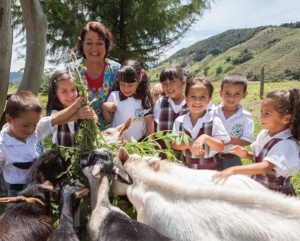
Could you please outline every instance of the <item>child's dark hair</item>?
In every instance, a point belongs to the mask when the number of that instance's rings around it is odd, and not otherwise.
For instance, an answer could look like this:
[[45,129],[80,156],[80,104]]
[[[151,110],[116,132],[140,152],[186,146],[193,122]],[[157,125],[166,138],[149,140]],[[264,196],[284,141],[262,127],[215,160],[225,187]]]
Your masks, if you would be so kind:
[[185,96],[188,96],[189,91],[190,87],[199,83],[203,83],[208,90],[209,96],[209,98],[211,98],[214,91],[214,88],[209,78],[205,76],[201,76],[199,77],[195,77],[187,80],[185,92]]
[[6,112],[11,118],[17,118],[21,116],[24,113],[28,111],[33,111],[37,113],[42,113],[42,107],[38,99],[32,92],[28,91],[21,91],[15,94],[14,94],[7,100],[5,113]]
[[169,66],[164,68],[161,73],[160,76],[160,82],[162,83],[166,81],[167,79],[172,80],[175,78],[177,78],[181,80],[179,81],[183,81],[185,76],[184,77],[184,73],[182,69],[179,65],[171,65]]
[[247,90],[247,78],[244,76],[240,74],[236,73],[231,73],[224,77],[224,79],[222,81],[221,86],[221,90],[223,90],[224,84],[232,84],[237,85],[235,84],[240,84],[244,86],[244,92],[248,91]]
[[67,70],[59,70],[54,73],[50,79],[48,90],[48,99],[46,107],[46,115],[49,116],[50,116],[52,110],[56,110],[59,111],[64,109],[64,107],[59,100],[56,94],[57,88],[57,83],[61,81],[72,79],[72,78]]
[[291,131],[291,132],[295,139],[299,141],[300,137],[300,118],[299,89],[294,87],[287,90],[289,91],[283,90],[278,90],[272,91],[267,94],[265,98],[271,99],[272,102],[275,110],[282,116],[288,115],[290,114],[291,115],[291,119],[288,127]]
[[150,85],[145,71],[138,62],[139,61],[133,60],[126,60],[121,66],[117,74],[116,80],[114,82],[114,90],[119,91],[120,91],[120,82],[131,83],[138,82],[140,81],[136,91],[141,98],[142,102],[142,107],[145,109],[151,109],[153,108],[153,104],[151,99],[150,90]]

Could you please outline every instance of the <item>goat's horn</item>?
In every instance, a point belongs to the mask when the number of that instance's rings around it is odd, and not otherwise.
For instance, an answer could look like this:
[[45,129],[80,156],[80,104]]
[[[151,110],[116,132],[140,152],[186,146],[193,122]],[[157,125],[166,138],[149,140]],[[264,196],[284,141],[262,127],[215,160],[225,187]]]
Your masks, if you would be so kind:
[[18,196],[16,197],[10,197],[0,198],[0,203],[16,202],[21,201],[26,201],[26,198],[23,196]]

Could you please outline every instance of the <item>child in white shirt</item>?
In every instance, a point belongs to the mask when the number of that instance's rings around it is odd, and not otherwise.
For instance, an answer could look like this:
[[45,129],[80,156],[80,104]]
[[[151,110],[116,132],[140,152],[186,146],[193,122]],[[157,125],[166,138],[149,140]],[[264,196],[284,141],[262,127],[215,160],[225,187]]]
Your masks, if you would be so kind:
[[33,161],[44,151],[43,146],[41,141],[54,131],[52,127],[63,122],[75,113],[81,105],[80,104],[80,98],[67,110],[57,113],[50,117],[45,117],[41,119],[42,112],[42,108],[36,96],[29,91],[20,91],[9,98],[6,105],[6,123],[3,127],[0,134],[0,167],[3,173],[4,179],[8,187],[8,196],[15,196],[27,186],[27,176],[29,172],[29,168]]
[[211,99],[214,88],[210,80],[206,76],[196,77],[187,81],[185,93],[185,99],[190,111],[186,114],[178,117],[175,121],[173,127],[173,132],[183,131],[193,139],[188,145],[183,142],[177,144],[174,140],[171,144],[174,149],[182,151],[185,157],[185,161],[184,164],[193,169],[204,169],[219,170],[218,164],[214,157],[215,153],[224,149],[224,143],[228,142],[230,139],[220,119],[211,115],[206,108]]
[[143,140],[147,135],[151,135],[154,131],[153,106],[151,99],[149,82],[145,70],[141,68],[140,64],[134,60],[127,60],[122,65],[118,72],[117,77],[114,83],[114,91],[109,96],[107,101],[103,105],[103,116],[107,124],[113,119],[112,127],[116,127],[124,123],[128,118],[133,117],[135,120],[125,135],[125,139],[129,140],[132,136],[135,140],[139,141]]

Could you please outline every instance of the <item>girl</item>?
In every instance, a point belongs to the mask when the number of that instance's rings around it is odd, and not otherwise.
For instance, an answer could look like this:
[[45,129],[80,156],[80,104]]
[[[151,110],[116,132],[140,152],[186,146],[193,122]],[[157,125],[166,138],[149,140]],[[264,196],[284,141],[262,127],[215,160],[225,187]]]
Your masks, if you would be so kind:
[[[55,115],[58,111],[71,109],[75,103],[78,102],[78,91],[75,87],[72,79],[68,71],[57,71],[51,77],[49,86],[48,91],[48,100],[46,108],[46,112],[47,116]],[[79,125],[78,119],[92,119],[99,120],[92,108],[88,106],[84,106],[80,108],[71,116],[62,123],[53,127],[54,132],[52,138],[52,143],[62,146],[69,147],[74,147],[76,143],[75,138],[78,131]],[[74,219],[74,227],[79,238],[81,236],[80,221],[80,208],[75,212]]]
[[226,169],[221,172],[214,175],[214,178],[221,177],[227,177],[234,174],[251,174],[253,179],[272,190],[284,193],[288,195],[295,196],[295,192],[290,182],[290,177],[299,172],[300,162],[299,152],[300,126],[299,88],[292,88],[287,91],[283,90],[278,90],[269,92],[262,102],[260,119],[263,130],[258,135],[256,140],[251,146],[253,152],[249,152],[245,149],[239,146],[235,146],[231,148],[231,152],[243,158],[253,160],[253,164],[242,166],[236,166]]
[[[70,75],[67,71],[57,71],[51,77],[49,86],[48,91],[48,100],[46,108],[46,112],[47,116],[51,116],[56,113],[66,108],[70,108],[76,101],[78,97],[78,92],[74,85],[73,81]],[[84,106],[79,108],[77,112],[62,124],[54,127],[54,131],[53,135],[52,142],[59,145],[67,147],[75,147],[75,137],[78,131],[78,119],[93,119],[97,120],[97,117],[94,112],[93,109],[88,106]]]
[[163,92],[161,83],[157,83],[151,88],[150,92],[153,105],[155,105],[157,100],[163,95]]
[[160,75],[160,81],[162,85],[163,91],[165,95],[158,99],[155,105],[154,112],[154,118],[157,125],[157,131],[172,130],[175,119],[179,116],[187,113],[188,109],[183,93],[183,89],[188,78],[183,71],[179,65],[172,65],[163,69]]
[[146,135],[151,135],[154,131],[153,109],[153,105],[151,101],[150,90],[150,85],[145,70],[143,70],[138,62],[134,60],[127,60],[121,67],[117,75],[114,90],[109,96],[107,102],[103,104],[103,116],[107,124],[113,119],[113,127],[121,125],[130,117],[136,118],[131,127],[126,134],[125,137],[128,141],[132,137],[139,141],[146,137]]
[[190,111],[186,114],[178,117],[175,121],[173,127],[173,132],[183,131],[193,139],[187,146],[184,142],[176,143],[174,140],[171,144],[173,149],[180,150],[182,151],[185,158],[184,164],[193,169],[205,169],[218,170],[218,164],[214,158],[214,154],[223,150],[224,146],[224,143],[228,142],[230,139],[221,121],[218,117],[214,117],[205,109],[211,100],[214,88],[210,80],[207,77],[203,76],[187,80],[185,95],[186,95],[185,99]]

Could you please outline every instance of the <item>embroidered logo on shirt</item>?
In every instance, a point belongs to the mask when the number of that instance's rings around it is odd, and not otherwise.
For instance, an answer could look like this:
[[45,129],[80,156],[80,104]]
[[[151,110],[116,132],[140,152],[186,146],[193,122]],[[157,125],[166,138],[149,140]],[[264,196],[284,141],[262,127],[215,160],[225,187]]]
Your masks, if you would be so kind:
[[137,108],[139,109],[135,109],[135,121],[139,121],[139,122],[143,121],[143,112],[142,108]]
[[44,149],[43,145],[41,141],[38,141],[36,145],[36,152],[40,154],[44,153]]
[[241,124],[235,124],[232,128],[232,132],[230,132],[231,136],[235,138],[239,139],[243,132],[243,125]]

